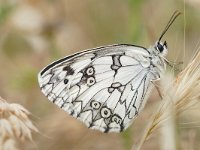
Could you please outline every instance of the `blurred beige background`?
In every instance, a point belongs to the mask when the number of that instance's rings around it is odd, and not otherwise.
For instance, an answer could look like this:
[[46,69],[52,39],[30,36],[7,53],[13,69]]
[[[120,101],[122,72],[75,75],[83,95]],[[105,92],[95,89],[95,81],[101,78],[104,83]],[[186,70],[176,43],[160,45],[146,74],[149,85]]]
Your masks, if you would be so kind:
[[[161,0],[98,0],[32,0],[0,0],[0,7],[0,95],[10,102],[14,102],[24,105],[33,115],[34,124],[40,129],[41,134],[34,134],[33,138],[34,142],[22,143],[20,148],[23,150],[28,149],[33,150],[37,149],[42,150],[103,150],[128,150],[139,138],[153,111],[158,105],[160,99],[156,91],[153,92],[143,112],[126,132],[119,134],[114,133],[108,134],[103,134],[97,131],[87,129],[82,123],[71,117],[56,106],[49,102],[47,98],[41,93],[37,82],[37,73],[44,67],[55,60],[78,51],[99,46],[120,43],[129,43],[143,46],[147,48],[157,40],[172,14],[176,9],[184,13],[175,22],[163,38],[168,42],[169,52],[167,58],[171,61],[178,62],[183,61],[185,66],[187,64],[199,46],[200,34],[200,1],[198,0]],[[194,110],[177,118],[176,134],[178,149],[185,150],[194,150],[199,149],[200,143],[198,142],[200,137],[200,132],[199,128],[192,128],[192,125],[187,128],[182,128],[179,122],[191,122],[200,118],[199,111]],[[153,137],[143,145],[143,149],[160,149],[162,144],[159,138],[159,133],[154,133]],[[200,122],[196,122],[198,126]]]

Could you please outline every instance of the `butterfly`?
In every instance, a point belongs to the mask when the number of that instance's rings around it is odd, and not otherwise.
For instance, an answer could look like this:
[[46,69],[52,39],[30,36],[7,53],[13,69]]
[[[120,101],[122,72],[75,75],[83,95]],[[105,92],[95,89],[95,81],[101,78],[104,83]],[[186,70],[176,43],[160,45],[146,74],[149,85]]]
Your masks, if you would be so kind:
[[128,44],[118,44],[106,46],[85,50],[63,58],[52,63],[43,69],[38,75],[38,79],[41,90],[47,98],[59,107],[74,117],[80,120],[89,128],[99,130],[106,133],[109,132],[119,132],[123,131],[130,126],[130,125],[142,110],[151,91],[153,83],[152,82],[160,79],[163,72],[165,71],[166,66],[167,42],[161,42],[162,37],[180,13],[176,11],[172,16],[157,42],[149,48]]

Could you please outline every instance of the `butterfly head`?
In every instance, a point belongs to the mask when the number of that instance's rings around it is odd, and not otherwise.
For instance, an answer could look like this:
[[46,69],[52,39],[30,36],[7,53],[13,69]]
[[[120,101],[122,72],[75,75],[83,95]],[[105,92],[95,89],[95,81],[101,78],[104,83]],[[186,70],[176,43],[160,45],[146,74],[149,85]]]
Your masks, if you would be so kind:
[[155,48],[161,55],[166,56],[167,52],[168,52],[167,47],[167,42],[166,41],[162,42],[161,41],[157,41],[155,44]]

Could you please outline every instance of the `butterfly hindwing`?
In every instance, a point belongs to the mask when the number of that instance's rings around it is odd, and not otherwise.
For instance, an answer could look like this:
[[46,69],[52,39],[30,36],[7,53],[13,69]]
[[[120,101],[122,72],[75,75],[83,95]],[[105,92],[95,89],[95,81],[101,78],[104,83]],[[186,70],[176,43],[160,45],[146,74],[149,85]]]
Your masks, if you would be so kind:
[[154,77],[147,66],[149,62],[146,58],[149,56],[149,52],[144,48],[131,45],[112,45],[110,46],[97,48],[77,53],[54,62],[45,68],[40,72],[38,77],[40,86],[42,91],[48,99],[73,116],[85,123],[88,127],[99,130],[103,132],[120,132],[127,128],[142,108],[148,95],[147,92]]

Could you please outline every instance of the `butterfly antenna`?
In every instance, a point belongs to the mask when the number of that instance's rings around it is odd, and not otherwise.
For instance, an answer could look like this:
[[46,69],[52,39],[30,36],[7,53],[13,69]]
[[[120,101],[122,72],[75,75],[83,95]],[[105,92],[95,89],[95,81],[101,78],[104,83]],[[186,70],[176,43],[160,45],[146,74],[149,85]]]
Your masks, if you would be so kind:
[[175,20],[175,19],[182,13],[176,10],[171,17],[164,30],[159,38],[158,42],[159,41],[160,43],[160,41],[164,35],[171,25]]

